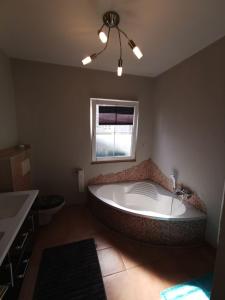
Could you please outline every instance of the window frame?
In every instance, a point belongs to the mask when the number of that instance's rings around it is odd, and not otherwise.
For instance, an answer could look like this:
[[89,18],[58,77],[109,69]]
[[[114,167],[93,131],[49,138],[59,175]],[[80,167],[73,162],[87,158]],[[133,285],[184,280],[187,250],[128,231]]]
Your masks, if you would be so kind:
[[[138,133],[138,129],[139,107],[139,101],[133,100],[108,99],[100,98],[90,98],[90,127],[91,149],[91,162],[94,163],[101,163],[128,161],[135,161],[136,159],[136,149]],[[110,156],[97,158],[96,155],[96,109],[97,105],[102,105],[100,104],[104,105],[105,104],[115,106],[129,106],[134,107],[134,122],[132,136],[131,151],[131,155],[126,157],[122,156]]]

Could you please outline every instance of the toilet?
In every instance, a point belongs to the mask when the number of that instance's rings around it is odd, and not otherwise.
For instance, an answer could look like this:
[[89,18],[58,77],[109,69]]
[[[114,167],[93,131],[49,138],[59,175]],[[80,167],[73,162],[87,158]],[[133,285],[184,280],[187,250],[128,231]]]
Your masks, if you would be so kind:
[[39,219],[39,225],[41,225],[41,226],[49,224],[51,222],[52,218],[65,204],[65,202],[64,197],[63,197],[59,195],[49,195],[45,196],[40,196],[35,203],[33,209],[37,210],[38,211]]

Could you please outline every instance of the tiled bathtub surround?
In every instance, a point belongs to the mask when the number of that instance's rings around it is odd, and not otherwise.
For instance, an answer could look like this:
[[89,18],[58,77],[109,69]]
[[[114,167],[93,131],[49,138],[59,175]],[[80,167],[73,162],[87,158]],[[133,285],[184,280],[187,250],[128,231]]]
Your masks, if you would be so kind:
[[196,208],[205,213],[207,213],[207,209],[205,203],[196,195],[198,194],[193,193],[193,194],[189,199],[185,200]]
[[[170,179],[165,175],[151,159],[148,159],[135,166],[117,173],[112,173],[104,175],[100,175],[94,178],[89,181],[89,185],[97,184],[112,183],[120,182],[133,181],[150,180],[160,185],[166,189],[172,192],[172,183]],[[198,197],[196,193],[194,193],[190,198],[185,201],[187,201],[196,208],[206,213],[206,207],[203,201]]]
[[98,199],[89,192],[89,197],[91,209],[95,216],[99,219],[105,224],[114,229],[125,234],[130,237],[140,241],[149,242],[153,244],[166,245],[180,246],[182,245],[197,244],[201,243],[204,239],[206,220],[182,221],[160,220],[150,218],[142,217],[121,211],[109,205]]

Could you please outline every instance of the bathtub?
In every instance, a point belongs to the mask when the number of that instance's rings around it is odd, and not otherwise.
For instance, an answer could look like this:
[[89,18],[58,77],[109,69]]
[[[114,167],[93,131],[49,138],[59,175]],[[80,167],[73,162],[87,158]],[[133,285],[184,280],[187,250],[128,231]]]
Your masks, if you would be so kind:
[[88,186],[90,203],[93,213],[107,225],[114,229],[123,233],[132,238],[155,244],[170,245],[183,245],[201,243],[204,239],[206,223],[206,215],[185,201],[181,201],[170,192],[159,185],[149,181],[131,182]]

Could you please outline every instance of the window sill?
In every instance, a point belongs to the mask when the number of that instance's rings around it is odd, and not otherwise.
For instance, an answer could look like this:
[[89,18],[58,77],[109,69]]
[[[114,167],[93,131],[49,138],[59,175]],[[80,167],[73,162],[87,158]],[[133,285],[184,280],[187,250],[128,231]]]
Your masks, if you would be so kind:
[[136,158],[132,159],[128,159],[114,160],[106,160],[96,161],[92,161],[91,164],[100,164],[104,163],[102,164],[109,163],[114,163],[129,162],[136,162]]

